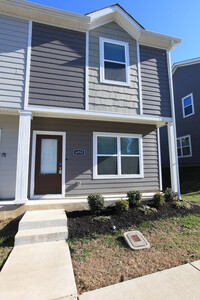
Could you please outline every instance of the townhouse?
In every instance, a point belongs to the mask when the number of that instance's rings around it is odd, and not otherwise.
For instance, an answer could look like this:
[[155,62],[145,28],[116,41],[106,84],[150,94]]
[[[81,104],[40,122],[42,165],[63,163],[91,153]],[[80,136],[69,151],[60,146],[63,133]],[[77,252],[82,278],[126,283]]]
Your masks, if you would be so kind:
[[170,51],[180,43],[180,39],[152,32],[145,29],[118,4],[90,13],[85,16],[20,0],[1,0],[0,5],[0,131],[0,199],[12,199],[17,204],[24,204],[30,199],[53,199],[88,195],[93,192],[120,195],[131,189],[153,193],[162,190],[162,185],[159,128],[167,124],[168,133],[172,189],[179,195],[179,182],[177,158],[175,122],[170,57]]

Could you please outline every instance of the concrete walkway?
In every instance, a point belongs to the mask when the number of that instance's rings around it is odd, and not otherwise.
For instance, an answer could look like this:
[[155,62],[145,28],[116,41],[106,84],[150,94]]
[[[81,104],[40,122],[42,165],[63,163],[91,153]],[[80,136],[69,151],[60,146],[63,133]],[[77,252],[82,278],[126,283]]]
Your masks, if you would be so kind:
[[193,263],[184,265],[148,275],[103,288],[89,292],[83,294],[79,296],[79,300],[200,300],[200,260]]
[[69,248],[66,239],[68,237],[67,220],[64,210],[49,210],[47,211],[35,211],[27,212],[20,221],[19,230],[15,238],[15,246],[2,270],[0,274],[0,300],[47,300],[64,299],[73,300],[77,299],[77,293]]

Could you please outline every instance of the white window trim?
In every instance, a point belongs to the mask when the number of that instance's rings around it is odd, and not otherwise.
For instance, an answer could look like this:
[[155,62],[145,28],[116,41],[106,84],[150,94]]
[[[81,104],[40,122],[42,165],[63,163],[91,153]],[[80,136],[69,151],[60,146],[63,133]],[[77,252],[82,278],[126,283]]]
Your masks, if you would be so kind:
[[[182,104],[183,118],[186,118],[194,114],[195,113],[194,110],[193,94],[193,93],[191,93],[186,96],[182,98]],[[185,115],[185,112],[184,107],[185,109],[184,104],[184,99],[189,98],[187,97],[191,97],[192,112],[191,114]]]
[[[65,196],[65,170],[66,142],[66,134],[65,132],[51,131],[35,131],[34,129],[33,133],[32,144],[32,150],[31,169],[31,175],[30,194],[30,198],[33,199],[39,199],[60,198],[64,198]],[[40,195],[36,195],[34,194],[35,180],[35,170],[36,150],[36,136],[39,135],[50,135],[48,136],[55,135],[59,135],[63,137],[62,146],[62,173],[61,194],[52,194]]]
[[[191,139],[190,135],[184,135],[186,136],[177,137],[177,141],[180,140],[180,143],[181,147],[178,147],[178,144],[177,146],[177,150],[178,152],[178,148],[180,148],[181,148],[181,152],[181,156],[178,156],[178,158],[181,158],[192,157],[192,150],[191,143]],[[190,155],[183,155],[182,151],[182,146],[181,139],[183,138],[189,138],[189,145],[188,145],[190,149]]]
[[[129,59],[129,47],[128,43],[116,40],[109,39],[100,37],[99,39],[100,53],[100,82],[103,83],[112,84],[117,85],[130,86],[130,74],[129,70],[130,66]],[[122,63],[125,65],[126,71],[126,82],[110,80],[105,79],[104,62],[104,42],[124,46],[125,50],[125,63]],[[114,63],[118,63],[119,62],[113,61]]]
[[[93,132],[93,179],[105,179],[132,178],[142,178],[144,177],[143,168],[143,152],[142,139],[142,135],[140,134],[118,133],[98,132]],[[119,141],[120,137],[137,138],[139,139],[139,160],[140,172],[139,174],[115,175],[98,175],[97,172],[97,137],[100,137],[98,136],[107,137],[117,137],[118,149],[120,149],[119,145]],[[118,160],[118,172],[121,173],[121,167],[120,169],[121,164],[120,159],[121,157],[119,153],[117,154]]]

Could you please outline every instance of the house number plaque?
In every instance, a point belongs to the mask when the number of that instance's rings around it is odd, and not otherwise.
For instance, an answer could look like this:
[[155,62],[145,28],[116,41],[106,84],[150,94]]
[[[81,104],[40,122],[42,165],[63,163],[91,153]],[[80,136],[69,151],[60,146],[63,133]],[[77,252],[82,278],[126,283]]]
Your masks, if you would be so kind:
[[73,151],[73,155],[77,155],[80,156],[85,155],[85,150],[79,149],[74,149]]

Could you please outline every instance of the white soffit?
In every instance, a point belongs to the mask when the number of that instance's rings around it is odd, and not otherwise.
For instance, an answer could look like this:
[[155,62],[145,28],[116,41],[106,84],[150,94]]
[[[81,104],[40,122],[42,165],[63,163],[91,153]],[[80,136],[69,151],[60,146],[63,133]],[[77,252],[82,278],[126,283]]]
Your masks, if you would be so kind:
[[90,17],[75,13],[73,13],[62,10],[33,3],[22,0],[0,0],[0,13],[6,14],[21,18],[32,20],[38,22],[50,24],[61,27],[75,30],[86,31],[88,30],[90,21]]

